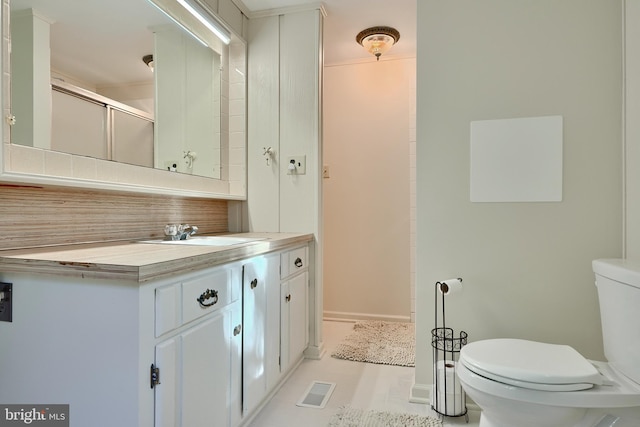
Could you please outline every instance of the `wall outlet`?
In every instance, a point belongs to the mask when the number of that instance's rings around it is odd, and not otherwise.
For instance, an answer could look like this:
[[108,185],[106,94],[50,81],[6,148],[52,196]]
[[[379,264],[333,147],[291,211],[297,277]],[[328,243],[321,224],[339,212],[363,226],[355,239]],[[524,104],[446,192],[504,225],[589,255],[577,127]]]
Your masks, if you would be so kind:
[[[286,166],[287,168],[287,173],[291,175],[301,175],[306,174],[306,156],[303,155],[299,156],[292,156],[287,158]],[[295,168],[290,168],[292,164]]]
[[13,298],[12,291],[12,284],[8,283],[0,282],[0,322],[12,322],[12,302]]

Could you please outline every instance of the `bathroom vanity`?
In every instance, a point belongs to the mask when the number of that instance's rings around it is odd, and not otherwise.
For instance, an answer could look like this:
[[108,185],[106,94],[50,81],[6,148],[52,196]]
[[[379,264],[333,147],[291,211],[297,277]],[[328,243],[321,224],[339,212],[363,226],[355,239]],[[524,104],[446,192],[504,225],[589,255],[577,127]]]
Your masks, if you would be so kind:
[[70,426],[110,427],[115,426],[163,427],[236,426],[245,425],[303,357],[309,338],[309,290],[313,255],[312,234],[276,233],[249,233],[260,240],[228,246],[176,245],[138,242],[84,245],[6,251],[0,252],[0,282],[11,283],[12,322],[0,322],[0,402],[20,404],[70,404]]

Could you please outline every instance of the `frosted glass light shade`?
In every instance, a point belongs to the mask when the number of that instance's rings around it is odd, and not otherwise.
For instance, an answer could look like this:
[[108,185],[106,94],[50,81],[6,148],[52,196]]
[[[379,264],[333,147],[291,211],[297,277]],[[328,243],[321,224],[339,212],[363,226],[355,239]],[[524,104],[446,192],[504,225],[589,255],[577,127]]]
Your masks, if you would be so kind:
[[379,60],[380,56],[385,53],[399,40],[400,36],[398,31],[390,27],[380,26],[378,27],[371,27],[360,32],[356,37],[356,41],[364,47],[367,51],[375,56]]

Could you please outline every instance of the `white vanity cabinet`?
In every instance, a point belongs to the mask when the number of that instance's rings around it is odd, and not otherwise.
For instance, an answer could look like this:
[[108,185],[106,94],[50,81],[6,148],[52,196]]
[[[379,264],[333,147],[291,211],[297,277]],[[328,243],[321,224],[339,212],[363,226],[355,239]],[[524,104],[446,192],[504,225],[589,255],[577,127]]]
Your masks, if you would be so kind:
[[306,245],[295,249],[283,252],[281,256],[281,339],[281,371],[286,372],[289,368],[303,357],[303,352],[307,348],[309,339],[309,290],[308,247]]
[[[0,282],[12,283],[12,322],[0,322],[0,401],[4,404],[70,404],[70,427],[101,427],[124,426],[149,427],[238,427],[247,425],[300,359],[307,345],[309,328],[308,309],[308,243],[306,239],[274,248],[270,243],[202,254],[202,248],[183,249],[164,246],[112,246],[113,259],[123,259],[122,251],[143,251],[145,260],[156,256],[166,261],[143,264],[158,274],[154,279],[140,280],[140,273],[122,275],[128,264],[107,263],[95,264],[79,261],[78,248],[56,254],[47,249],[28,258],[21,251],[13,273],[0,268]],[[87,258],[101,255],[108,247],[97,247],[81,253]],[[164,270],[176,263],[182,265],[171,274]],[[86,275],[104,272],[99,278]],[[92,268],[78,273],[74,268]],[[175,258],[165,255],[175,250]]]
[[236,425],[240,418],[240,397],[238,385],[240,380],[242,325],[241,313],[240,264],[215,268],[203,274],[178,283],[155,289],[155,303],[156,335],[161,340],[155,346],[155,362],[150,369],[150,385],[155,389],[155,427],[224,426]]

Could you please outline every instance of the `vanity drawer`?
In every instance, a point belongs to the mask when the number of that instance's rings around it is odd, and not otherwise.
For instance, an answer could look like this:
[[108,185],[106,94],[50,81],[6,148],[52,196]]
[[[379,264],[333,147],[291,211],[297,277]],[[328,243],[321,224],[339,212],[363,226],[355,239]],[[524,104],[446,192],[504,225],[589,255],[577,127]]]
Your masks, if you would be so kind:
[[222,268],[211,273],[182,283],[182,323],[185,324],[193,320],[210,313],[229,304],[232,300],[231,286],[233,277],[231,269],[226,268]]
[[182,281],[155,289],[155,336],[158,337],[200,317],[213,312],[239,299],[241,291],[241,268],[237,263],[225,266],[207,270],[207,274],[191,275]]
[[294,274],[298,271],[302,271],[308,269],[308,247],[306,246],[297,248],[281,253],[281,278],[285,278]]

